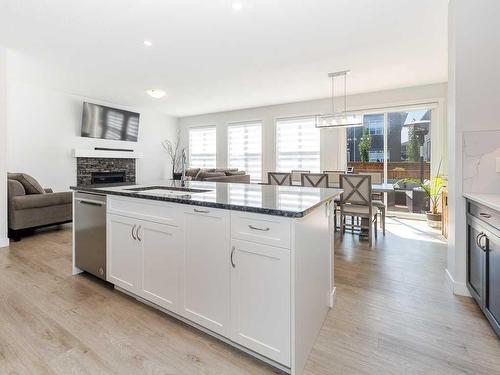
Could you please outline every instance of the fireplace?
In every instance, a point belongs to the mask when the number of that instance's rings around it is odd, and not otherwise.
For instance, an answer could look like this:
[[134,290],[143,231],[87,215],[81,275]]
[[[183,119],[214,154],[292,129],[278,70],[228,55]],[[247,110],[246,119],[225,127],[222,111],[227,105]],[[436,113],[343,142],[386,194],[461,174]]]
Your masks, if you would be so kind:
[[82,157],[77,157],[77,186],[84,186],[93,184],[116,183],[121,182],[126,183],[135,184],[136,180],[136,160],[133,158],[104,158]]
[[120,171],[116,172],[91,172],[91,184],[102,184],[117,183],[126,182],[126,172],[124,171]]

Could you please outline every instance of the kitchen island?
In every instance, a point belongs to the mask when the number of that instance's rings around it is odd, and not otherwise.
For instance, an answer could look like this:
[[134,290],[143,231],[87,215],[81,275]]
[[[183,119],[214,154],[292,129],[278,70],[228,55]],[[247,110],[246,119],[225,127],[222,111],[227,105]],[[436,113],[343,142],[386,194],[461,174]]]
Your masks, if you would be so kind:
[[[303,187],[201,182],[189,182],[183,187],[176,181],[164,181],[159,183],[146,185],[72,187],[76,194],[105,197],[106,225],[106,266],[105,279],[120,290],[291,374],[302,374],[306,360],[334,300],[333,271],[333,201],[342,191],[338,189],[324,189]],[[75,212],[82,200],[74,198]],[[81,272],[74,262],[74,274]],[[74,227],[79,226],[76,214]]]

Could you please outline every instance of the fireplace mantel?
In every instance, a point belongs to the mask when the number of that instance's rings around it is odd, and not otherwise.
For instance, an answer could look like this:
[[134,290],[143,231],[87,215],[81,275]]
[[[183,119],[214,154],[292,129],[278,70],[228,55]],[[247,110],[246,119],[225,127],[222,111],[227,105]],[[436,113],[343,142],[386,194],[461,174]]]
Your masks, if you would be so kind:
[[81,149],[73,149],[73,157],[78,158],[112,158],[119,159],[117,158],[124,159],[139,159],[143,157],[143,152],[133,151],[130,152],[126,151],[113,151],[103,150]]

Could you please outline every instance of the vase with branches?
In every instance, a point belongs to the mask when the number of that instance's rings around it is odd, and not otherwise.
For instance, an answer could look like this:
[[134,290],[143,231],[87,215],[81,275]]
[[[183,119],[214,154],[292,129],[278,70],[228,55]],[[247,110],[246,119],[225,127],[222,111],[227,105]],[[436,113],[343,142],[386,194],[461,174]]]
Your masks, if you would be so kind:
[[181,166],[181,157],[182,151],[180,148],[180,129],[177,129],[175,139],[173,140],[167,139],[162,142],[162,146],[167,154],[170,161],[172,165],[172,176],[174,177],[175,174],[180,172]]

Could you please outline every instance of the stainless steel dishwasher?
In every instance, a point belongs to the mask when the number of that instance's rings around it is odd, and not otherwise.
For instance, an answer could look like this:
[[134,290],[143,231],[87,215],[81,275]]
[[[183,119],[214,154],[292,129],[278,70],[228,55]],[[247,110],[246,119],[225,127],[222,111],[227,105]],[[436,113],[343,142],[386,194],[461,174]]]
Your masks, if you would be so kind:
[[75,236],[75,266],[102,279],[106,280],[106,196],[88,193],[76,192],[74,198],[75,218],[74,216]]

